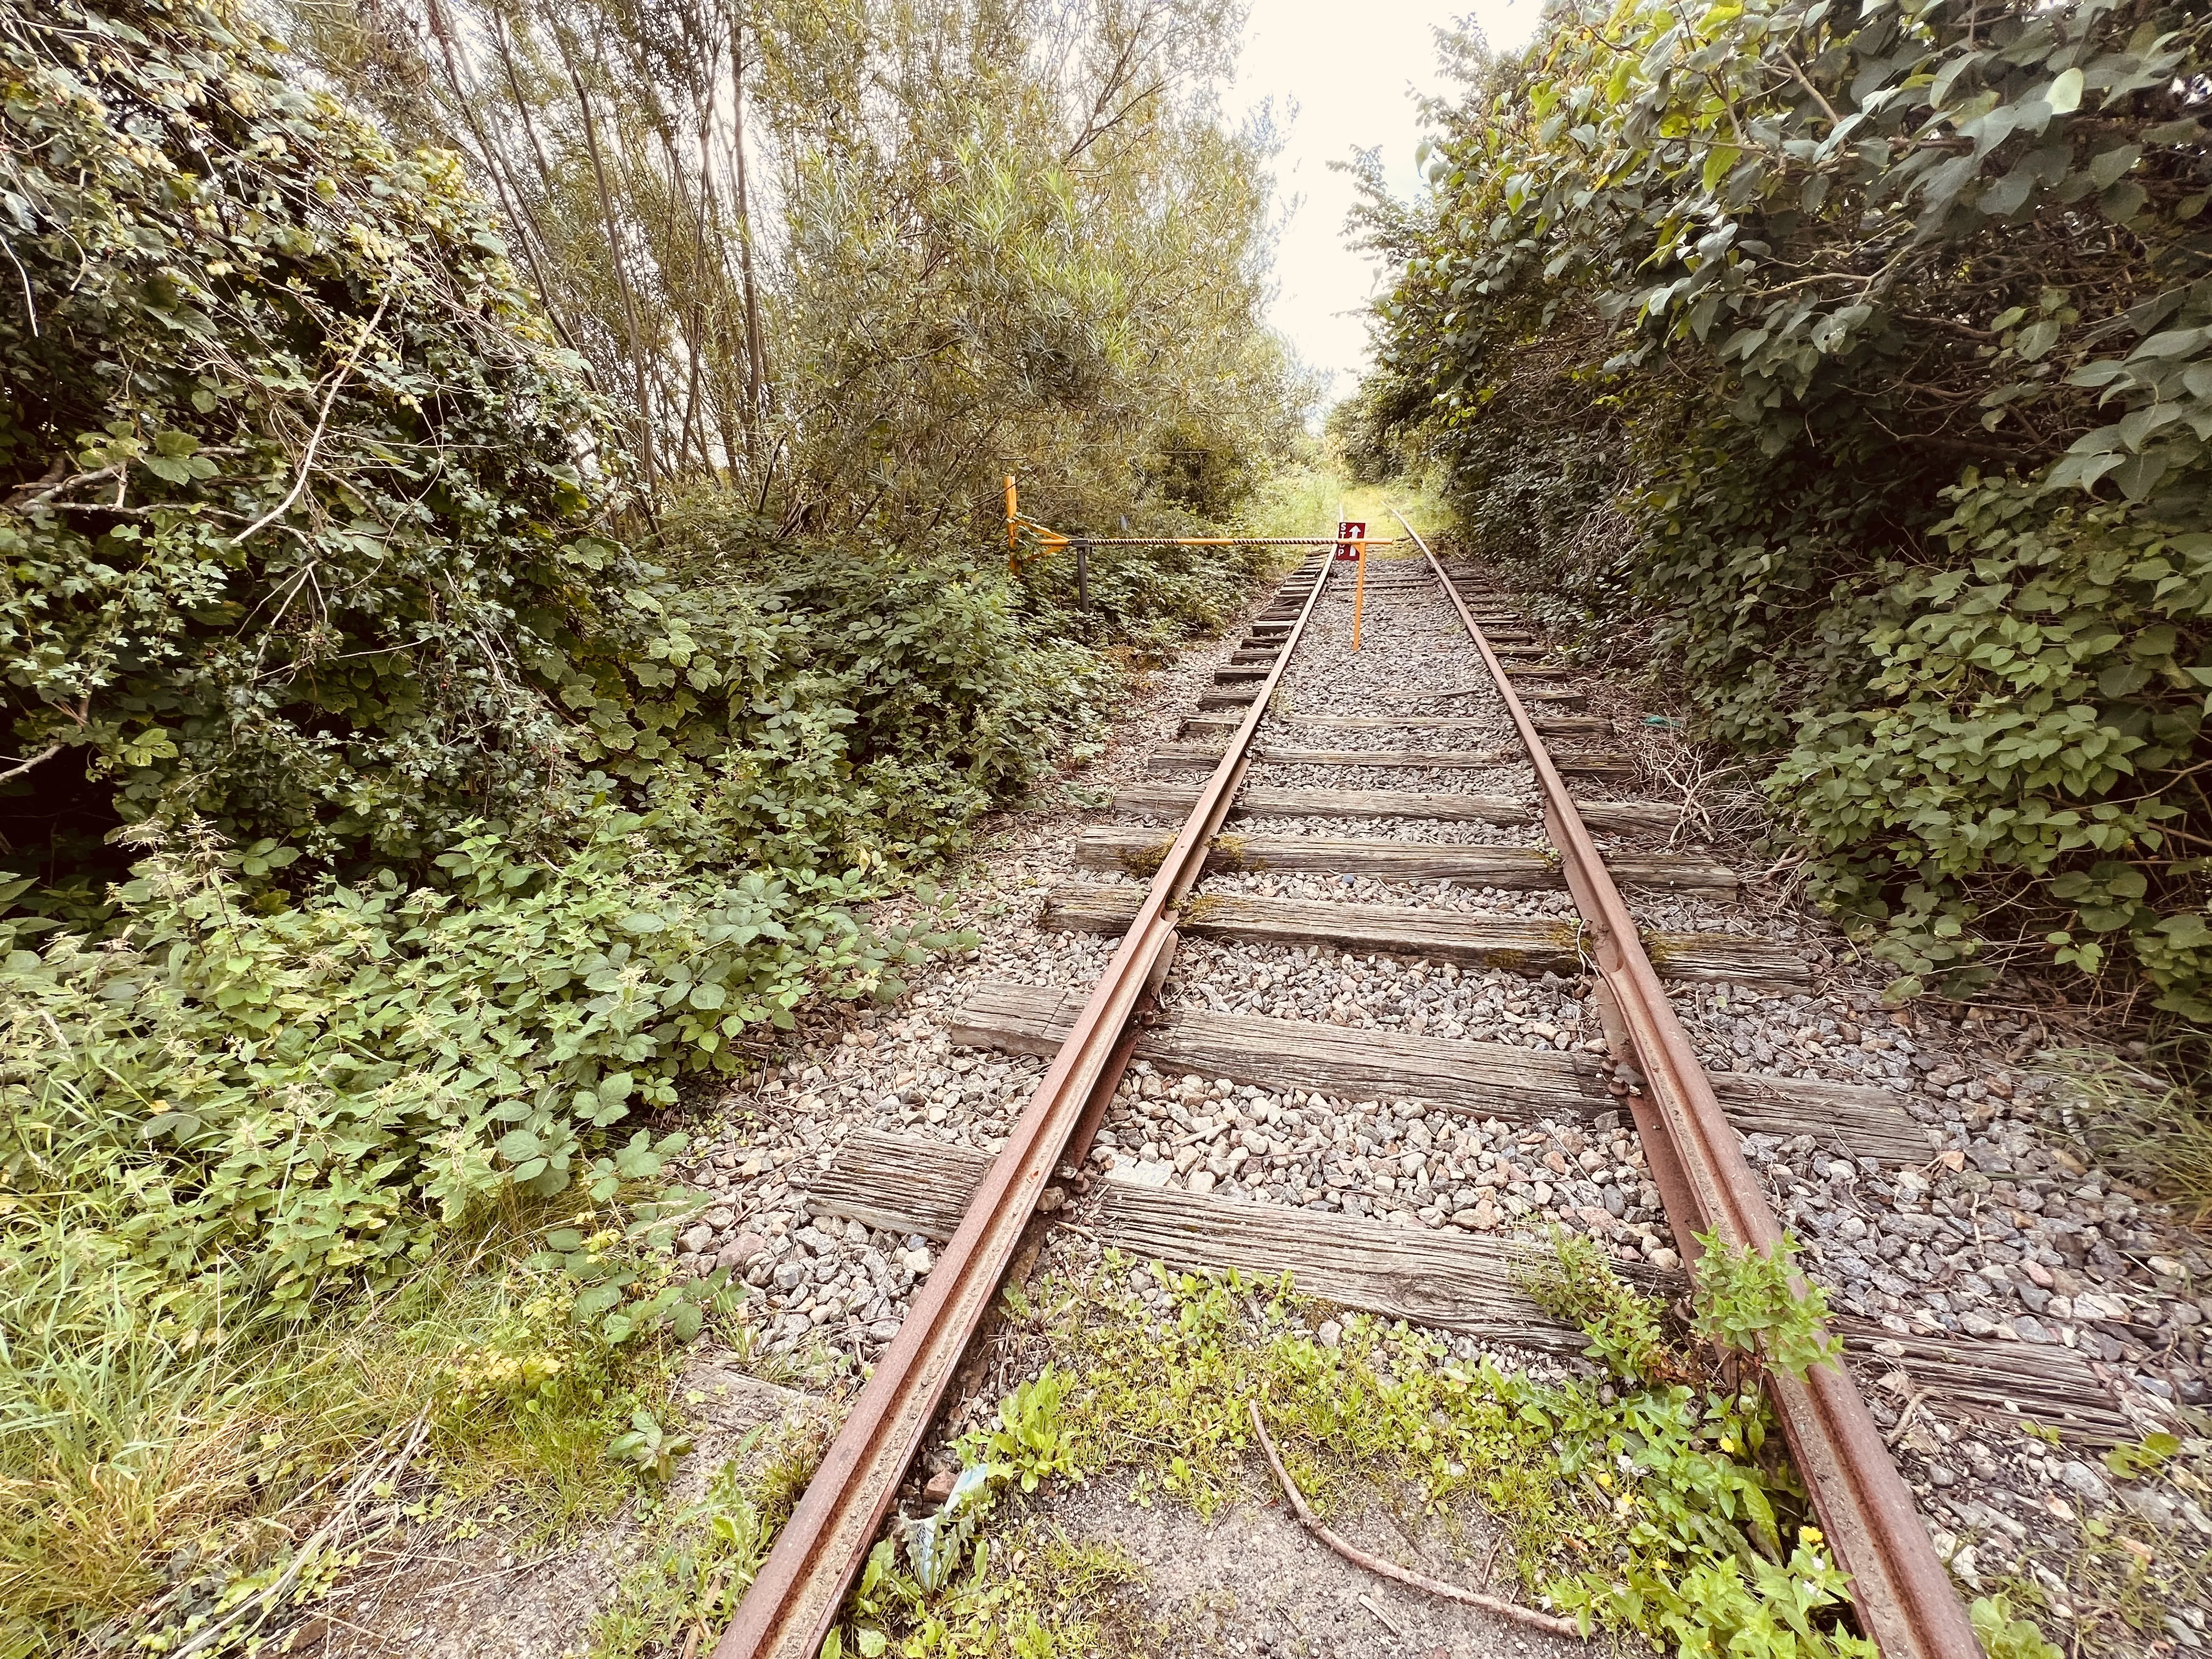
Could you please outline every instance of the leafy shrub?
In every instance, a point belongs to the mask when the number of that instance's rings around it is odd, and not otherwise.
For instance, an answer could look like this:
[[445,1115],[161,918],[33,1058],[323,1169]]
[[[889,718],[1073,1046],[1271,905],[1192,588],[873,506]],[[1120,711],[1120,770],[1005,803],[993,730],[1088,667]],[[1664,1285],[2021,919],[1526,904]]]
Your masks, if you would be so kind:
[[211,13],[181,0],[64,0],[52,7],[7,6],[0,45],[0,114],[13,156],[9,237],[23,303],[0,314],[0,556],[7,722],[18,754],[112,782],[125,817],[202,812],[237,839],[283,838],[319,856],[358,848],[415,857],[442,818],[528,816],[563,750],[563,718],[544,693],[548,628],[590,632],[612,582],[576,457],[602,435],[602,413],[524,296],[487,215],[448,154],[400,154],[369,122],[301,84],[246,12]]
[[1402,261],[1365,407],[1364,453],[1436,459],[1480,543],[1588,626],[1680,676],[1705,735],[1780,757],[1774,799],[1820,856],[1819,890],[1904,983],[1971,988],[2006,962],[2041,952],[2085,975],[2141,975],[2160,1008],[2200,1024],[2212,1010],[2206,875],[2212,806],[2195,769],[2212,672],[2205,536],[2212,531],[2212,161],[2196,70],[2212,40],[2203,11],[2154,3],[1809,5],[1783,0],[1686,12],[1647,0],[1621,0],[1607,13],[1556,11],[1525,53],[1484,63],[1445,43],[1473,83],[1429,155],[1431,198],[1404,208],[1376,193],[1365,216],[1373,244]]
[[[51,844],[38,795],[90,781],[79,831],[198,814],[239,845],[272,840],[325,866],[424,866],[479,818],[536,849],[586,838],[604,800],[659,816],[663,839],[708,862],[840,870],[955,848],[978,811],[1020,792],[1095,716],[1110,679],[1091,653],[1042,640],[1006,579],[951,559],[768,541],[728,501],[676,512],[671,568],[643,562],[612,532],[624,469],[580,370],[532,309],[481,203],[441,153],[401,154],[368,121],[298,82],[275,41],[178,0],[73,0],[33,18],[13,8],[0,52],[0,118],[22,166],[11,235],[31,308],[0,318],[0,556],[7,725],[29,772],[0,786],[19,858],[40,858],[50,882],[94,854]],[[1131,599],[1141,622],[1187,598],[1146,592]]]
[[1828,860],[1821,890],[1865,939],[1917,981],[1978,963],[1984,947],[1967,928],[2003,890],[1992,878],[2032,878],[2052,927],[2044,939],[2058,961],[2094,975],[2120,945],[2177,1012],[2212,1017],[2212,927],[2203,908],[2204,860],[2186,853],[2204,819],[2203,796],[2180,782],[2197,756],[2212,664],[2198,665],[2212,641],[2212,533],[2174,534],[2130,506],[2056,498],[2018,483],[1983,480],[1972,472],[1946,495],[1953,512],[1935,527],[1951,555],[1940,564],[1901,572],[1875,599],[1874,624],[1863,637],[1871,681],[1858,707],[1806,716],[1772,785]]
[[636,1110],[672,1106],[684,1071],[733,1066],[749,1030],[787,1024],[809,997],[896,994],[896,965],[921,953],[915,939],[867,933],[844,907],[856,890],[836,879],[712,876],[659,850],[651,820],[610,812],[589,842],[558,863],[524,860],[489,829],[471,833],[441,860],[454,890],[403,887],[387,871],[356,887],[324,880],[294,908],[257,908],[234,874],[241,858],[205,842],[155,851],[122,893],[131,920],[102,946],[66,930],[0,963],[0,1167],[15,1201],[0,1222],[0,1252],[62,1248],[133,1295],[221,1276],[290,1305],[340,1283],[386,1283],[428,1258],[441,1226],[507,1190],[545,1196],[581,1185],[599,1201],[659,1167],[649,1136],[602,1152],[605,1133]]
[[797,558],[783,558],[764,583],[765,601],[802,633],[805,661],[830,675],[830,701],[851,709],[852,781],[888,825],[887,843],[906,855],[931,855],[965,845],[965,823],[987,807],[1020,796],[1069,746],[1095,735],[1115,684],[1112,671],[1088,649],[1059,638],[1019,611],[1020,592],[1002,574],[955,558],[906,559],[835,548],[817,548]]

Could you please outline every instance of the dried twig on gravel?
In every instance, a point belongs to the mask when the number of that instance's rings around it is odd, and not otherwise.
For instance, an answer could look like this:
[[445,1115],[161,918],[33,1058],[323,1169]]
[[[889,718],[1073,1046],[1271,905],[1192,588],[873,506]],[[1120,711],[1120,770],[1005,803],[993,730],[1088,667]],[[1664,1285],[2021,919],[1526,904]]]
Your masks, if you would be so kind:
[[1550,1633],[1576,1639],[1586,1639],[1572,1621],[1437,1580],[1409,1571],[1361,1550],[1326,1527],[1316,1517],[1284,1466],[1265,1428],[1256,1401],[1247,1402],[1261,1446],[1297,1519],[1314,1535],[1341,1557],[1374,1573],[1448,1601],[1475,1607]]
[[412,1460],[428,1433],[429,1408],[426,1406],[413,1421],[408,1437],[398,1453],[387,1462],[374,1462],[362,1470],[343,1491],[332,1514],[311,1538],[295,1553],[292,1561],[274,1583],[244,1601],[174,1650],[173,1659],[180,1659],[207,1648],[246,1620],[279,1607],[303,1571],[326,1551],[335,1550],[362,1502],[381,1481],[395,1481]]

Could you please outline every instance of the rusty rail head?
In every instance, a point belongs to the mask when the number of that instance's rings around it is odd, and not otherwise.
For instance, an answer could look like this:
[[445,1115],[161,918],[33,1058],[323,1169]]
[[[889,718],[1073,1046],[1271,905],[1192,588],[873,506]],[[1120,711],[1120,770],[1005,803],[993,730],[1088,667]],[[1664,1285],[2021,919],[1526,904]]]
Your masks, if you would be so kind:
[[1249,766],[1251,741],[1326,584],[1329,565],[1322,563],[1273,667],[1157,872],[1140,908],[922,1288],[714,1651],[714,1659],[814,1659],[881,1527],[963,1354],[984,1317],[1040,1194],[1063,1158],[1094,1095],[1116,1080],[1127,1054],[1122,1033],[1175,940],[1175,908],[1194,882]]
[[[1627,1097],[1685,1259],[1694,1262],[1698,1232],[1767,1252],[1782,1239],[1780,1230],[1640,940],[1633,919],[1507,674],[1441,562],[1401,514],[1401,524],[1420,548],[1479,651],[1533,763],[1545,805],[1547,826],[1583,922],[1590,955],[1601,981],[1607,1038],[1639,1075]],[[1816,1366],[1802,1380],[1771,1377],[1770,1396],[1838,1565],[1850,1575],[1855,1613],[1887,1659],[1967,1659],[1982,1650],[1904,1481],[1849,1373],[1838,1363]]]

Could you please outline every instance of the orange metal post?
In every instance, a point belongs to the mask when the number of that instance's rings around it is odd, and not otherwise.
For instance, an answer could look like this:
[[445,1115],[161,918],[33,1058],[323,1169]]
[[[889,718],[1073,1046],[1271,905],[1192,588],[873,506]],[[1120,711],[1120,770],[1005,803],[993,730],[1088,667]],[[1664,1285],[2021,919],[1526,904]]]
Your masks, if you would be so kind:
[[1354,602],[1351,647],[1355,652],[1360,648],[1361,614],[1364,599],[1364,568],[1367,544],[1363,540],[1355,544],[1357,560]]
[[1015,476],[1009,474],[1005,478],[1005,509],[1006,523],[1006,544],[1011,556],[1018,549],[1017,505],[1017,490]]

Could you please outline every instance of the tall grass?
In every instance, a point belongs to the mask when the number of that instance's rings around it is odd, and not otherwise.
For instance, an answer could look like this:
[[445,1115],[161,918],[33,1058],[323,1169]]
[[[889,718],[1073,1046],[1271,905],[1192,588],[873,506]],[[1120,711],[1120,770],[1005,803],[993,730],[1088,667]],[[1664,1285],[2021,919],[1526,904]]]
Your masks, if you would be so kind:
[[1344,488],[1340,476],[1326,466],[1287,467],[1272,475],[1239,513],[1237,527],[1241,533],[1266,537],[1322,536],[1333,529]]
[[[1421,535],[1433,541],[1452,521],[1439,492],[1425,479],[1406,479],[1382,484],[1357,484],[1334,465],[1320,464],[1284,470],[1273,475],[1241,515],[1240,526],[1246,533],[1267,536],[1310,536],[1328,534],[1340,519],[1365,522],[1372,536],[1395,538],[1403,534],[1393,510],[1403,510]],[[1419,556],[1411,545],[1385,551],[1381,556]]]
[[660,1405],[668,1367],[649,1344],[631,1353],[597,1346],[568,1322],[572,1286],[524,1260],[534,1229],[509,1215],[453,1243],[401,1290],[334,1314],[225,1331],[154,1299],[135,1299],[59,1228],[15,1240],[0,1266],[0,1656],[60,1653],[121,1634],[173,1629],[308,1536],[345,1481],[418,1417],[428,1424],[422,1460],[463,1500],[500,1488],[555,1534],[613,1508],[635,1472],[609,1459],[605,1446],[635,1404]]
[[2196,1089],[2131,1065],[2106,1052],[2087,1049],[2049,1050],[2039,1057],[2039,1068],[2055,1081],[2060,1126],[2103,1168],[2172,1202],[2196,1223],[2212,1219],[2212,1114]]

